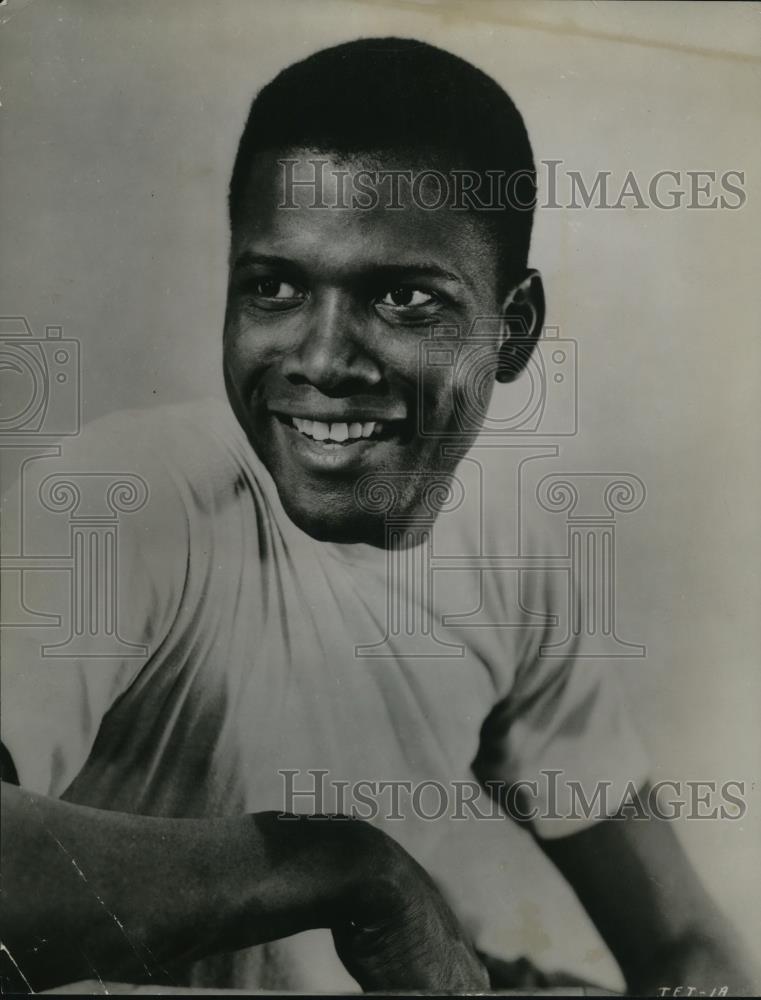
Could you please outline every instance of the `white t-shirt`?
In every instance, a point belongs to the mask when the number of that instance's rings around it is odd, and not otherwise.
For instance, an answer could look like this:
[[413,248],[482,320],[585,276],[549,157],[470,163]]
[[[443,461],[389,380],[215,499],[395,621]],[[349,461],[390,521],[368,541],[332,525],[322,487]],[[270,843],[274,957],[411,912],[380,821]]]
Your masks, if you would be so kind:
[[[348,811],[353,805],[402,843],[446,888],[448,872],[436,869],[440,840],[457,821],[456,782],[473,780],[472,764],[480,752],[483,777],[537,782],[536,802],[546,810],[544,771],[560,770],[589,789],[600,779],[618,789],[647,777],[647,762],[621,702],[609,663],[585,657],[581,639],[564,658],[539,655],[567,629],[567,572],[474,565],[473,553],[502,553],[501,520],[487,517],[480,497],[438,517],[431,546],[390,567],[387,551],[367,546],[316,542],[294,525],[283,511],[273,484],[225,401],[209,400],[115,415],[94,422],[57,457],[32,460],[5,500],[3,553],[16,558],[3,575],[2,737],[24,787],[92,807],[160,816],[216,816],[263,810]],[[196,964],[184,977],[185,984],[315,990],[314,956],[333,951],[328,932],[316,932]],[[397,819],[389,818],[389,793],[364,783],[385,781],[432,783],[416,802],[428,816],[447,806],[440,820],[416,817],[409,792],[397,792]],[[585,821],[537,819],[539,836],[564,836]],[[351,981],[336,962],[324,988],[350,988]],[[119,479],[131,485],[111,494],[111,507],[102,498]],[[313,791],[322,781],[325,795],[289,795],[289,791]],[[457,473],[465,481],[476,468],[464,462]],[[65,480],[76,484],[77,496],[60,485]]]

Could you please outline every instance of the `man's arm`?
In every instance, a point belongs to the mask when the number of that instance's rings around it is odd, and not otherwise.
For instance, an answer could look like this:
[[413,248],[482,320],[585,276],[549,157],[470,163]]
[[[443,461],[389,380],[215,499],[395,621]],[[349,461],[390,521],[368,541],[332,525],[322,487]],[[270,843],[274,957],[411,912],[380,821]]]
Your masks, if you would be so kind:
[[[663,988],[682,986],[682,996],[693,986],[697,994],[728,986],[729,995],[754,995],[760,984],[731,927],[706,892],[669,822],[652,818],[646,820],[629,817],[605,819],[584,831],[557,839],[537,839],[542,848],[570,884],[619,963],[630,993],[661,995]],[[643,811],[647,797],[648,787],[641,792]]]
[[341,960],[364,989],[482,989],[487,984],[485,973],[457,923],[424,871],[393,841],[367,824],[352,820],[279,819],[275,812],[209,820],[152,818],[97,810],[38,795],[2,782],[2,942],[12,979],[34,991],[85,978],[149,981],[170,977],[169,967],[218,951],[237,949],[317,927],[331,927]]

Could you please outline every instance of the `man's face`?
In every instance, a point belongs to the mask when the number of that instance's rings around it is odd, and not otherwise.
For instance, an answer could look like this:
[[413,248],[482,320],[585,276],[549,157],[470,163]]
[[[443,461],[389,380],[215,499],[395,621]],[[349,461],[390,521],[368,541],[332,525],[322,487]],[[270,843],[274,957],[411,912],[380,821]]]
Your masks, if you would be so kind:
[[[344,190],[353,191],[352,177],[373,164],[339,161],[308,151],[261,155],[253,163],[243,210],[234,223],[224,343],[225,378],[232,407],[260,458],[271,473],[288,516],[312,536],[326,540],[383,543],[383,515],[370,515],[357,504],[354,487],[363,476],[392,474],[398,498],[394,514],[408,513],[417,508],[427,472],[451,472],[459,458],[442,456],[442,434],[461,429],[455,415],[457,395],[469,390],[461,381],[469,365],[428,366],[421,381],[421,341],[431,337],[435,326],[456,327],[466,339],[476,317],[499,316],[495,247],[485,226],[470,213],[446,208],[430,211],[413,203],[408,185],[400,185],[402,208],[389,208],[389,190],[383,187],[375,209],[313,207],[313,192],[298,187],[285,192],[286,174],[278,159],[325,159],[323,201],[332,206],[338,199],[339,171],[348,172]],[[491,322],[495,368],[500,339],[499,323]],[[460,455],[470,445],[478,429],[458,438]],[[299,207],[281,208],[290,201]]]

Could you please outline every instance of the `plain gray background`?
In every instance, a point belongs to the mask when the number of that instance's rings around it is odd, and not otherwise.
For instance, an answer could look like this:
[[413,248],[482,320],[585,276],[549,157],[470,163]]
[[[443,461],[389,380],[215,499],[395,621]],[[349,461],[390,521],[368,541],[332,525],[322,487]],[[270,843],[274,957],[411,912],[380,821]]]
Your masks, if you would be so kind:
[[[646,182],[657,170],[744,170],[748,200],[741,210],[546,210],[537,219],[531,262],[545,273],[550,322],[579,343],[582,433],[562,447],[568,469],[631,471],[648,485],[647,504],[620,525],[619,600],[622,636],[647,643],[648,657],[625,665],[626,682],[659,778],[744,779],[750,811],[742,822],[682,822],[680,832],[696,865],[753,947],[761,938],[761,904],[757,890],[761,862],[758,775],[761,746],[759,533],[761,433],[758,259],[760,255],[761,4],[464,3],[146,0],[33,2],[0,7],[2,158],[0,162],[0,306],[3,315],[25,315],[38,333],[51,323],[82,342],[84,417],[221,391],[220,334],[224,308],[226,245],[225,194],[237,139],[253,93],[282,66],[325,45],[361,35],[398,34],[428,39],[473,61],[507,87],[527,120],[537,159],[559,159],[591,180],[596,169],[610,170],[620,185],[628,169]],[[452,864],[476,854],[475,877],[495,892],[494,911],[485,915],[492,947],[615,984],[618,975],[570,893],[516,833],[489,825],[453,848]]]

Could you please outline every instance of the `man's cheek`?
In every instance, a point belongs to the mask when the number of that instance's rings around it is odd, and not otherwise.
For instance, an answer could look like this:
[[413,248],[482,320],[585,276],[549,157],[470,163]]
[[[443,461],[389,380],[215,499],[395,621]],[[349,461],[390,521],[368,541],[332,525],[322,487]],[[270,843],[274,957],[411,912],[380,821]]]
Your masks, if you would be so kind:
[[418,425],[418,432],[425,437],[433,437],[451,430],[453,422],[457,389],[453,369],[447,368],[434,378],[428,377],[425,382],[425,391],[421,393],[419,410],[417,415]]
[[283,328],[283,323],[263,322],[241,306],[229,317],[224,339],[225,349],[245,364],[269,364],[282,350],[289,337],[289,331]]
[[458,431],[466,433],[478,433],[487,417],[498,368],[498,353],[488,346],[473,351],[463,358],[453,376],[451,391],[451,408],[453,421]]

